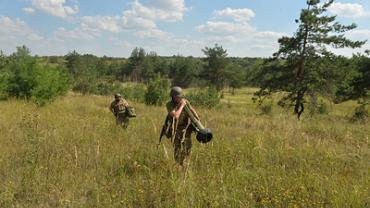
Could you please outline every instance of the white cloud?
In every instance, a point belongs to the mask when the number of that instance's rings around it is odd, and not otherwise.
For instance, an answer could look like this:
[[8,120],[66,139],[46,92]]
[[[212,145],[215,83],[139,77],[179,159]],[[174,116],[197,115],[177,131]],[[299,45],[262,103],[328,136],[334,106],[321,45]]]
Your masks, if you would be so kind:
[[133,18],[133,17],[151,20],[158,20],[170,22],[174,22],[179,21],[183,19],[184,12],[186,11],[184,0],[152,0],[150,5],[145,5],[141,4],[138,0],[136,0],[131,3],[131,9],[124,11],[123,14],[124,17],[129,17]]
[[22,9],[25,13],[32,14],[36,11],[32,8],[24,8]]
[[98,30],[107,31],[115,33],[119,32],[122,30],[123,24],[121,17],[117,16],[85,16],[81,18],[81,26],[84,28],[88,28],[94,30]]
[[125,12],[122,18],[123,27],[126,29],[132,30],[145,29],[149,29],[156,28],[157,26],[155,22],[152,19],[144,18],[140,16],[138,16],[133,13],[129,12]]
[[360,17],[370,17],[370,12],[365,10],[362,5],[355,3],[333,3],[328,9],[330,12],[341,17],[359,18]]
[[134,34],[136,35],[140,38],[145,39],[149,38],[152,39],[157,39],[164,40],[169,39],[173,37],[173,35],[174,34],[170,33],[157,29],[152,29],[150,30],[144,30],[138,31]]
[[96,39],[94,38],[100,35],[95,31],[90,30],[86,29],[77,28],[72,30],[66,30],[65,28],[61,27],[54,31],[54,37],[59,41],[63,41],[72,39],[85,40],[91,40]]
[[25,22],[18,19],[17,18],[14,22],[11,18],[2,16],[0,18],[0,26],[1,24],[0,31],[0,36],[9,37],[10,39],[23,38],[33,41],[41,40],[44,38],[30,28]]
[[[211,45],[218,43],[222,45],[226,48],[231,48],[230,54],[236,55],[249,54],[249,56],[261,56],[265,57],[269,56],[278,49],[278,45],[277,40],[283,36],[288,36],[288,34],[271,31],[258,31],[257,29],[250,25],[250,20],[256,15],[253,11],[247,8],[233,9],[227,8],[222,10],[217,10],[213,12],[212,20],[219,19],[218,21],[209,21],[196,27],[197,31],[204,34],[203,40],[207,45]],[[244,45],[247,47],[240,47]]]
[[64,5],[66,4],[66,0],[33,0],[33,6],[37,9],[39,10],[58,17],[64,18],[71,15],[77,14],[79,11],[79,9],[77,5],[70,6]]
[[157,27],[156,21],[165,21],[169,22],[182,20],[183,14],[186,10],[184,0],[152,0],[148,5],[144,5],[137,0],[135,0],[131,3],[131,7],[127,10],[123,10],[122,16],[85,16],[81,18],[81,28],[88,28],[92,30],[96,30],[105,31],[116,33],[121,32],[125,30],[134,31],[140,38],[149,37],[151,38],[156,37],[164,37],[168,36],[168,33],[160,30]]
[[361,38],[365,39],[370,40],[370,29],[353,29],[355,30],[348,31],[347,35],[348,34],[351,38]]
[[251,10],[247,8],[239,9],[235,9],[227,8],[223,10],[215,10],[213,14],[217,16],[224,17],[230,17],[234,19],[236,21],[243,22],[248,21],[255,16],[255,13]]
[[221,35],[233,35],[235,36],[248,35],[256,30],[247,23],[246,22],[238,23],[231,22],[215,21],[207,21],[207,23],[202,25],[199,25],[196,29],[200,32],[205,33],[209,33]]

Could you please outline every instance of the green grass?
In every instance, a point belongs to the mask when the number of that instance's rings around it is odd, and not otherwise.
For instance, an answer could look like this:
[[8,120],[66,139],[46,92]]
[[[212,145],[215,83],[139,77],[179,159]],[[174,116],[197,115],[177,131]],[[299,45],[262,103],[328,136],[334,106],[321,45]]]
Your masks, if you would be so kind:
[[333,110],[329,114],[312,117],[305,115],[299,123],[291,113],[274,106],[272,115],[260,115],[256,106],[250,99],[254,89],[242,89],[234,96],[226,92],[223,107],[212,110],[197,108],[203,122],[214,131],[214,141],[204,145],[193,139],[193,149],[188,178],[184,184],[183,173],[176,168],[171,145],[168,140],[164,140],[159,148],[156,147],[160,130],[166,111],[164,107],[154,107],[132,102],[139,117],[132,119],[128,131],[116,127],[114,120],[108,109],[112,97],[94,96],[84,96],[70,94],[43,108],[38,108],[30,103],[13,100],[0,102],[0,207],[370,207],[370,167],[369,124],[350,123],[347,118],[355,104],[347,103],[340,105],[333,105]]

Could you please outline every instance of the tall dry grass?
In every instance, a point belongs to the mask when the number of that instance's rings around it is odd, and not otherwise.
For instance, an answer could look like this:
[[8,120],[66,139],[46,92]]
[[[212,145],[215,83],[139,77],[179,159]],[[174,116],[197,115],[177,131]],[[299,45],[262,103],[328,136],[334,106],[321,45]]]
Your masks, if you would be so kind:
[[259,115],[257,107],[250,101],[251,89],[243,89],[234,96],[226,94],[223,107],[211,110],[198,108],[202,121],[213,130],[215,136],[213,141],[204,145],[193,139],[193,149],[189,173],[185,183],[183,173],[176,168],[170,143],[167,139],[157,148],[159,132],[166,112],[164,107],[154,107],[133,103],[137,111],[138,117],[132,120],[127,131],[115,126],[114,120],[107,107],[111,101],[111,97],[85,96],[70,94],[43,108],[39,108],[27,102],[13,100],[0,102],[0,207],[370,207],[370,173],[369,124],[350,123],[345,116],[349,114],[351,103],[332,107],[333,111],[328,115],[312,117],[304,117],[299,123],[291,113],[273,106],[272,115]]

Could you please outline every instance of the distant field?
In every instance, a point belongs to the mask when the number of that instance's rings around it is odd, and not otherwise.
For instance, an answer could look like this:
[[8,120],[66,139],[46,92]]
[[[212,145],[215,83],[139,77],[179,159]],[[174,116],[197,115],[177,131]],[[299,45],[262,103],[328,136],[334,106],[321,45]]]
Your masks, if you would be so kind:
[[188,179],[184,183],[183,172],[176,170],[171,143],[165,139],[157,150],[158,135],[166,112],[165,107],[154,107],[132,102],[139,116],[131,121],[129,129],[125,131],[115,126],[114,119],[107,108],[111,101],[111,97],[70,94],[43,108],[38,108],[31,103],[13,100],[0,102],[0,207],[370,207],[370,124],[351,123],[348,118],[357,103],[349,102],[338,105],[332,104],[328,115],[310,116],[306,113],[299,123],[291,112],[273,106],[272,115],[261,115],[257,107],[250,99],[255,89],[238,89],[235,95],[226,92],[222,102],[224,106],[212,110],[201,108],[197,108],[204,124],[212,129],[215,137],[213,141],[205,145],[193,140],[193,149]]

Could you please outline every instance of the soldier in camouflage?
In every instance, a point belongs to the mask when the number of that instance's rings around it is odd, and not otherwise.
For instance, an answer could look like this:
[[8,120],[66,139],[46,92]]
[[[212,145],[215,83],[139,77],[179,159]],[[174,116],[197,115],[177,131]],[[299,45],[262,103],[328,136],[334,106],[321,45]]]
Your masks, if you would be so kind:
[[172,117],[175,123],[174,128],[173,142],[174,152],[174,157],[176,162],[187,170],[190,158],[191,149],[192,145],[191,134],[196,129],[191,125],[191,121],[189,116],[184,109],[185,105],[189,106],[190,109],[196,118],[199,119],[198,115],[187,100],[183,98],[183,93],[181,87],[173,87],[170,93],[171,99],[166,105],[167,110],[168,112],[168,116]]
[[111,104],[109,108],[110,111],[112,112],[116,119],[116,124],[121,126],[125,128],[127,128],[129,123],[129,119],[126,113],[126,109],[129,105],[127,101],[124,98],[123,100],[122,96],[118,93],[114,95],[115,99]]

